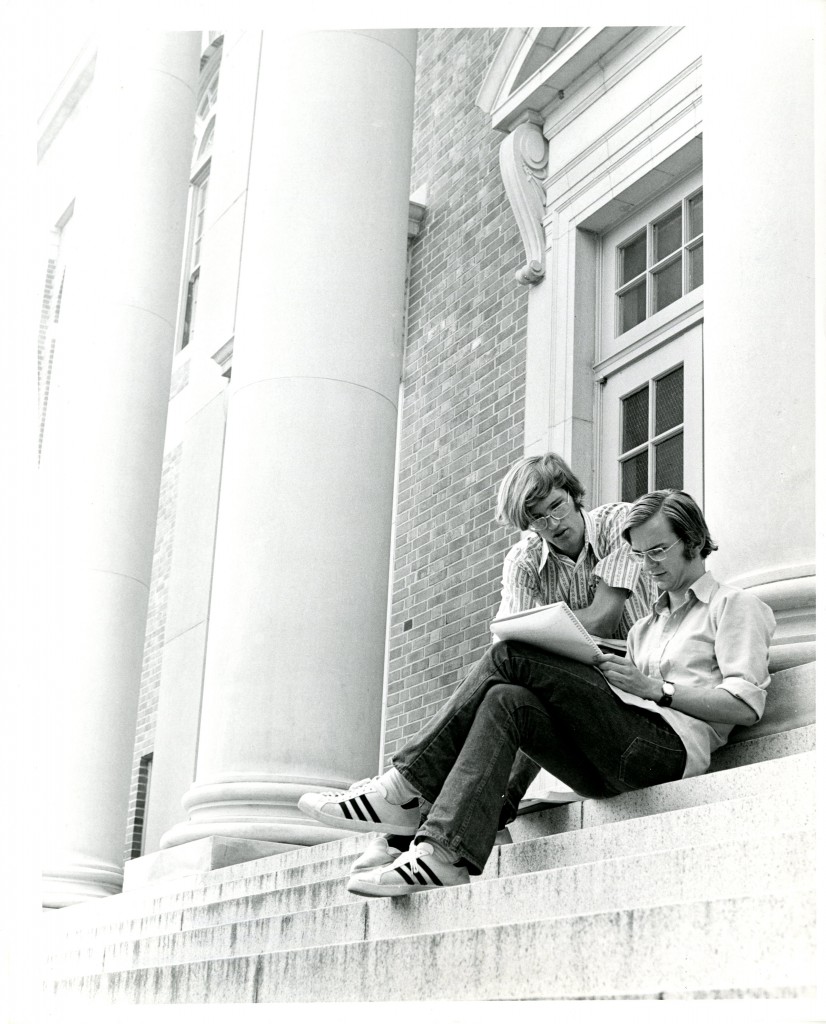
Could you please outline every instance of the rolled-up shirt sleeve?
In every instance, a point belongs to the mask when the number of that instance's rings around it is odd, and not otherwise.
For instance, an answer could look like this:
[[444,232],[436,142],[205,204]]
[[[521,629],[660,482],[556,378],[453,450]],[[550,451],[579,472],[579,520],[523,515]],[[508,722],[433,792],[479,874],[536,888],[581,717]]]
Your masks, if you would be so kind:
[[722,680],[716,687],[726,690],[747,704],[760,719],[765,708],[766,690],[769,684],[768,656],[769,646],[775,623],[771,610],[761,601],[744,591],[734,591],[725,595],[719,602],[714,649]]
[[631,558],[629,545],[623,542],[620,546],[611,552],[597,563],[594,569],[594,575],[603,580],[608,586],[634,591],[639,581],[642,567],[640,563]]
[[508,552],[504,562],[502,578],[501,601],[496,617],[518,613],[542,604],[539,576],[536,570],[517,545]]

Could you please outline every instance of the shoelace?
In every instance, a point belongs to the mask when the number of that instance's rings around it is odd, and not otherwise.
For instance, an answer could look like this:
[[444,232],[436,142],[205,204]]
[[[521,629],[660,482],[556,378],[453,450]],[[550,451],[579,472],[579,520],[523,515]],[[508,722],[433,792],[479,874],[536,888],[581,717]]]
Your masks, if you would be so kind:
[[365,779],[353,784],[348,790],[348,794],[357,795],[369,789],[376,788],[383,797],[387,798],[387,791],[384,785],[378,776]]
[[445,885],[442,880],[431,867],[419,859],[432,854],[431,848],[419,850],[418,846],[409,849],[403,863],[396,862],[392,867],[408,884],[434,884],[438,886]]
[[[348,795],[358,795],[368,789],[374,787],[386,798],[387,794],[384,786],[378,777],[367,778],[353,784],[345,791]],[[318,796],[333,798],[341,797],[343,794],[341,790],[322,791]]]

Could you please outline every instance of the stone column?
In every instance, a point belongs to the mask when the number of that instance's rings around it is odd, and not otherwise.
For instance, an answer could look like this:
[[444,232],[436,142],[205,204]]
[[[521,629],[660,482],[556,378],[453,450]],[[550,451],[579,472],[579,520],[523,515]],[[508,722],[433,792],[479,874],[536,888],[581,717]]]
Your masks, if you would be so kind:
[[288,845],[317,843],[337,834],[299,815],[295,801],[307,789],[344,786],[378,768],[398,389],[401,365],[415,52],[415,31],[316,31],[288,38],[264,32],[255,118],[219,511],[196,780],[184,801],[190,819],[167,832],[162,847],[213,835],[266,840]]
[[127,33],[103,38],[89,97],[89,128],[76,203],[77,251],[67,277],[41,468],[47,579],[43,591],[43,752],[47,768],[43,789],[45,905],[55,907],[119,891],[122,882],[124,839],[170,375],[199,60],[200,33]]
[[[801,25],[749,26],[740,21],[736,32],[709,34],[704,51],[704,164],[707,236],[706,307],[704,345],[706,513],[721,548],[708,565],[725,580],[750,588],[773,607],[778,620],[774,665],[813,658],[815,596],[814,467],[815,220],[813,31]],[[779,69],[779,75],[765,76],[768,67]]]

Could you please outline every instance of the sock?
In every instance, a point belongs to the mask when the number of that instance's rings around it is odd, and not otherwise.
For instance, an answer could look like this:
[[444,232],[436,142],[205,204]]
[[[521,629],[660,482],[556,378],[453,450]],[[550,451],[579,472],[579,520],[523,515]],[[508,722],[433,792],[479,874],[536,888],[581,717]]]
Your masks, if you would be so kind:
[[398,771],[395,767],[391,768],[381,776],[381,780],[387,791],[387,798],[390,803],[400,805],[407,803],[413,799],[421,797],[418,792]]
[[451,865],[454,865],[458,862],[455,856],[447,847],[428,836],[423,836],[421,841],[430,844],[433,849],[433,856],[439,862]]
[[389,847],[392,847],[400,852],[404,852],[408,850],[414,838],[410,836],[402,836],[389,834],[385,837]]

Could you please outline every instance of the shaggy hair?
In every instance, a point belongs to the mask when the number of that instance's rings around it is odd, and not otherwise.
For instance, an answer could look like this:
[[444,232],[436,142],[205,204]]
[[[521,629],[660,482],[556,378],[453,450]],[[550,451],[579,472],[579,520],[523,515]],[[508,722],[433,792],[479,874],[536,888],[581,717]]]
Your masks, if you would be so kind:
[[703,513],[693,498],[686,492],[675,489],[663,489],[643,495],[634,502],[626,517],[622,534],[624,540],[630,544],[630,529],[642,524],[659,512],[664,516],[683,545],[684,556],[690,560],[698,554],[704,559],[719,547],[711,538]]
[[497,522],[510,525],[520,530],[528,530],[530,522],[536,517],[531,511],[555,489],[562,489],[571,496],[575,509],[581,509],[585,491],[581,483],[564,460],[553,452],[540,456],[527,456],[518,461],[509,471],[500,484],[496,512]]

